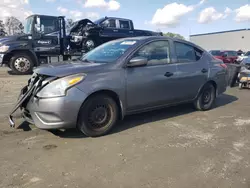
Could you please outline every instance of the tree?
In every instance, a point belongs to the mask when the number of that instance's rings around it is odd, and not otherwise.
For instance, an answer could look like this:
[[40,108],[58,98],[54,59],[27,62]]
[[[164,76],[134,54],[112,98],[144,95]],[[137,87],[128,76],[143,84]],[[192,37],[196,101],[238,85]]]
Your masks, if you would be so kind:
[[67,19],[66,22],[66,29],[68,29],[74,25],[74,23],[72,19]]
[[24,27],[21,21],[19,20],[15,17],[11,16],[12,17],[7,17],[5,22],[5,26],[7,31],[8,36],[9,35],[22,34],[24,29]]
[[182,39],[186,40],[185,39],[182,35],[174,33],[169,32],[167,33],[162,34],[164,35],[164,36],[176,38]]
[[3,36],[5,36],[7,34],[5,30],[5,26],[2,20],[0,20],[0,37]]

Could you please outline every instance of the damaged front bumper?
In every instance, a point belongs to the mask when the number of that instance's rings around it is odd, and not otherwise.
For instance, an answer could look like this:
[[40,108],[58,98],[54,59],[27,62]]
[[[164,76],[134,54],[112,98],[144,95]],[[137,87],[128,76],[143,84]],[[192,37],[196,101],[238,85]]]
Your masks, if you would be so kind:
[[28,122],[32,124],[41,129],[63,129],[74,128],[76,127],[78,114],[82,104],[88,96],[85,93],[76,87],[73,87],[67,91],[67,95],[62,97],[46,98],[40,98],[35,95],[43,88],[43,83],[47,83],[47,78],[45,81],[42,77],[41,79],[37,80],[33,87],[29,85],[29,86],[24,87],[21,91],[19,99],[9,116],[9,123],[11,127],[15,127],[15,123],[13,120],[12,114],[20,108],[22,113],[22,117]]
[[22,88],[19,95],[18,100],[16,103],[16,104],[12,110],[9,115],[9,119],[10,127],[15,127],[15,123],[12,116],[20,107],[21,111],[22,109],[29,99],[35,92],[39,86],[41,86],[43,79],[38,77],[36,74],[33,74],[33,75],[29,81],[28,80],[28,85]]

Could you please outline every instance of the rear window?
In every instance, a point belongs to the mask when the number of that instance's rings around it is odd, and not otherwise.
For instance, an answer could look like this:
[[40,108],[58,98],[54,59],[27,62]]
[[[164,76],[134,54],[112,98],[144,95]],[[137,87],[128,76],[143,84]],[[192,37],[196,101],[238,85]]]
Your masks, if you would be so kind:
[[214,56],[221,56],[222,55],[221,51],[210,51],[210,53]]
[[225,51],[225,55],[226,54],[229,56],[238,56],[237,52],[235,51]]
[[120,28],[125,29],[130,29],[129,22],[130,21],[120,20],[119,19]]

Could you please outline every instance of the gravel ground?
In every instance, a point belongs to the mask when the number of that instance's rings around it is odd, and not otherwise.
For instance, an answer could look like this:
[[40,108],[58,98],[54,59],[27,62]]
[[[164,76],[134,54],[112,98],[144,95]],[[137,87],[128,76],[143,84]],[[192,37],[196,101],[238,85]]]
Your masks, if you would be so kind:
[[250,141],[249,90],[239,90],[235,88],[228,88],[227,92],[217,99],[215,108],[206,112],[197,112],[189,105],[184,105],[127,117],[117,125],[113,132],[106,136],[97,138],[87,138],[75,130],[50,132],[40,130],[32,126],[23,123],[21,118],[16,120],[21,125],[20,129],[10,129],[6,117],[15,102],[20,88],[25,85],[29,76],[19,76],[9,75],[6,68],[0,68],[0,163],[0,187],[12,188],[21,187],[30,188],[61,187],[86,187],[90,188],[94,187],[113,188],[123,187],[127,188],[132,187],[182,188],[197,187],[210,188],[214,187],[233,188],[250,187]]

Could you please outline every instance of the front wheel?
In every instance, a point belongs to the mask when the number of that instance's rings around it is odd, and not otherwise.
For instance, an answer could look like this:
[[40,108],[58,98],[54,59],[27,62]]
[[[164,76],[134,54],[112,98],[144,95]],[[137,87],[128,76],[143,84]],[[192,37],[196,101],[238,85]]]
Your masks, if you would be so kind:
[[86,48],[88,52],[89,51],[93,50],[96,46],[96,42],[92,39],[88,39],[84,42],[85,50]]
[[239,83],[239,89],[243,89],[243,83]]
[[213,104],[214,104],[215,99],[216,95],[216,91],[214,85],[210,83],[207,83],[202,89],[199,94],[197,98],[194,103],[196,109],[201,111],[205,111],[211,109]]
[[33,64],[32,60],[29,55],[28,55],[24,53],[20,53],[16,54],[11,58],[10,63],[9,65],[14,74],[28,74],[32,72],[34,64]]
[[118,108],[116,102],[110,97],[106,95],[97,95],[90,97],[83,105],[80,110],[78,116],[78,121],[77,126],[79,130],[87,136],[93,137],[102,136],[108,133],[116,123],[118,118]]

